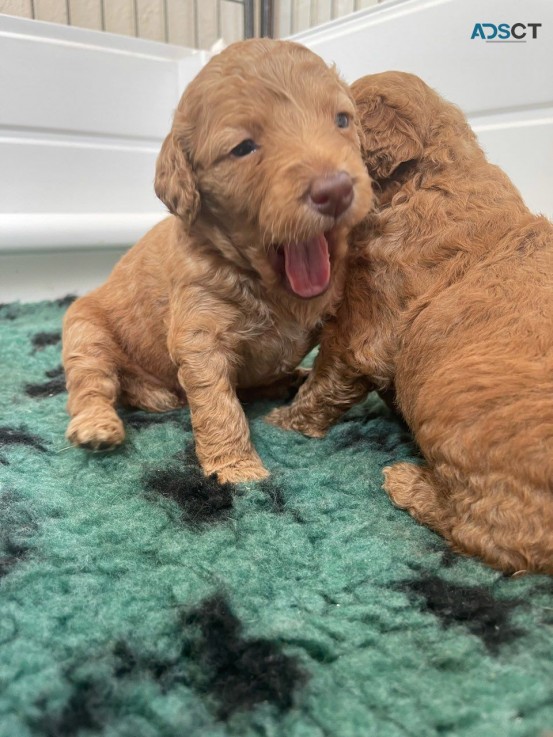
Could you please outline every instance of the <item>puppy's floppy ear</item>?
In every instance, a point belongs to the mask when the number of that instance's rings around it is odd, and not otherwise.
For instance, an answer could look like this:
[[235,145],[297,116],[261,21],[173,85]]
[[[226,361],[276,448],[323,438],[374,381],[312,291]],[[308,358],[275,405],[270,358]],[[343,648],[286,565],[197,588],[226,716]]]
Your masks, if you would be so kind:
[[421,131],[414,120],[411,101],[393,100],[385,93],[379,90],[375,84],[366,77],[352,84],[352,92],[356,103],[362,131],[361,138],[362,155],[369,173],[375,179],[387,179],[401,163],[421,157],[424,147]]
[[161,201],[166,205],[170,212],[179,217],[188,225],[193,222],[199,210],[200,202],[200,195],[198,191],[194,173],[191,164],[183,146],[173,130],[165,139],[157,159],[155,183],[154,185],[156,194]]

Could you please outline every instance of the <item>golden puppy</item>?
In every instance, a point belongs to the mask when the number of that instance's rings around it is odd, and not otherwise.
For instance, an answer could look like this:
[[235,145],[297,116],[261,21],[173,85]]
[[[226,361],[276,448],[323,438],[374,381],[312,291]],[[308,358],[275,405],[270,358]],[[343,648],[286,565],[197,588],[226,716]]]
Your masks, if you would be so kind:
[[385,470],[385,488],[395,503],[445,537],[458,552],[480,556],[490,565],[509,572],[528,570],[553,574],[553,226],[548,220],[530,213],[509,178],[498,168],[488,163],[462,113],[413,75],[392,72],[365,77],[352,86],[365,134],[364,157],[369,173],[376,180],[378,207],[353,234],[351,271],[343,304],[323,334],[321,351],[312,374],[291,407],[275,411],[271,422],[318,437],[371,387],[381,390],[396,387],[397,404],[413,432],[425,458],[425,465],[401,463]]
[[347,231],[365,215],[372,201],[370,181],[361,158],[353,102],[348,88],[318,56],[296,43],[254,39],[231,46],[209,62],[185,91],[157,162],[155,192],[174,215],[155,227],[122,258],[105,284],[72,305],[64,321],[63,358],[69,394],[68,410],[72,418],[66,433],[71,442],[97,450],[122,443],[125,429],[115,410],[116,401],[158,412],[179,406],[186,399],[190,407],[198,456],[206,473],[217,473],[221,482],[263,478],[267,473],[250,441],[247,422],[237,396],[237,388],[261,387],[297,378],[296,366],[317,341],[323,316],[332,311],[343,287]]

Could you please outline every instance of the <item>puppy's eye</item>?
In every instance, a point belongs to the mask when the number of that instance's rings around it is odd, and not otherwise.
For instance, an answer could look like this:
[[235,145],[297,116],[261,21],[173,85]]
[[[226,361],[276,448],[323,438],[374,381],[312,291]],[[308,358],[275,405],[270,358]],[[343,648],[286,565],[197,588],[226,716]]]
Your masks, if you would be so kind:
[[246,139],[230,151],[232,156],[239,157],[244,157],[254,152],[258,148],[255,142],[251,139]]
[[348,128],[350,123],[350,117],[347,113],[341,112],[336,115],[336,124],[338,128]]

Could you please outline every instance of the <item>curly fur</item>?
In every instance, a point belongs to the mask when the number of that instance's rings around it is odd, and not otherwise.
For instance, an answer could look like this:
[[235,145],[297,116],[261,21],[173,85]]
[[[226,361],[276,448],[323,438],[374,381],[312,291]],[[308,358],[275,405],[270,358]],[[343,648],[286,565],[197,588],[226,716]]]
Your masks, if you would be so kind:
[[[237,397],[237,390],[275,386],[281,393],[285,382],[295,385],[301,377],[295,367],[316,342],[323,317],[333,310],[343,287],[348,232],[365,214],[373,201],[370,182],[360,154],[353,101],[349,89],[319,57],[298,44],[268,40],[254,40],[235,44],[213,58],[187,88],[175,114],[172,129],[164,142],[157,163],[155,191],[173,215],[158,225],[125,255],[103,286],[73,303],[64,322],[63,357],[69,395],[68,409],[72,418],[67,435],[73,443],[99,450],[123,442],[124,427],[114,408],[117,402],[153,411],[171,410],[186,401],[190,406],[198,456],[206,474],[217,473],[220,481],[243,481],[268,475],[251,443],[246,419]],[[287,290],[273,258],[278,245],[310,239],[324,232],[330,245],[331,281],[325,293],[305,300]],[[335,216],[319,213],[307,200],[313,181],[340,171],[350,175],[354,198],[348,209]],[[255,154],[238,159],[231,151],[247,138],[259,144]],[[337,126],[336,115],[345,111],[354,123],[344,129]]]
[[392,72],[364,77],[352,86],[364,131],[363,154],[369,172],[376,181],[378,212],[368,216],[354,234],[353,255],[344,301],[323,335],[321,352],[314,371],[290,408],[278,409],[270,421],[317,437],[370,388],[385,390],[395,387],[398,406],[412,430],[427,462],[423,467],[404,463],[385,469],[385,488],[395,503],[445,537],[458,552],[479,556],[490,565],[510,573],[524,570],[553,573],[553,227],[547,219],[531,214],[505,173],[487,161],[462,113],[413,75]]

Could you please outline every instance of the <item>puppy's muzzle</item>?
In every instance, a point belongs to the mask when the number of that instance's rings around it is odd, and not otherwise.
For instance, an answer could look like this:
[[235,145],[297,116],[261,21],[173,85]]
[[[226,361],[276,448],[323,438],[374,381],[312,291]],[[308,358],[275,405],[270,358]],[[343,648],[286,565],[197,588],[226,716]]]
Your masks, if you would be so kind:
[[309,190],[307,199],[310,206],[322,215],[330,216],[336,219],[346,211],[350,206],[353,200],[354,194],[352,179],[348,173],[344,171],[339,171],[333,174],[317,177],[312,182]]

